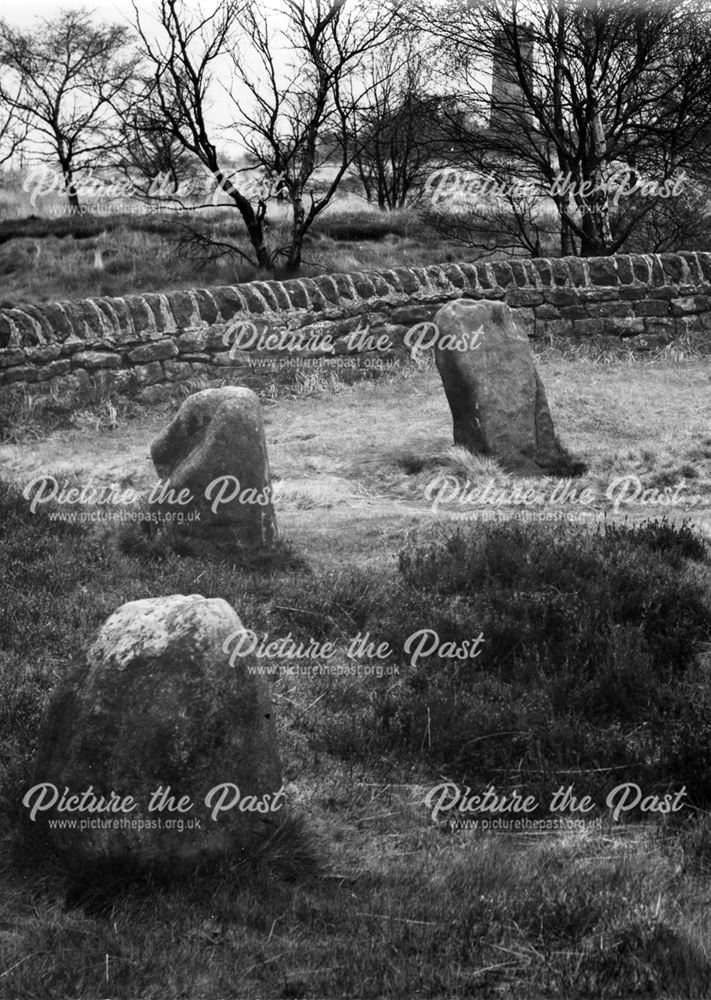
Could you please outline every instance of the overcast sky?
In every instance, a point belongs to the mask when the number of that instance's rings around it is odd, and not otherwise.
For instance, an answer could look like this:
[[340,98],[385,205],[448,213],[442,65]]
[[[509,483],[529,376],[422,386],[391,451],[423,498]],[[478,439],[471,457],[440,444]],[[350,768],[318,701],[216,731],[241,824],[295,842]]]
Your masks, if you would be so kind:
[[[10,13],[5,14],[6,20],[11,24],[19,26],[30,26],[35,17],[53,18],[63,9],[79,9],[84,7],[96,13],[97,19],[107,23],[125,23],[133,21],[133,12],[130,0],[100,0],[94,3],[80,2],[76,0],[24,0],[21,5],[14,6]],[[140,1],[139,8],[150,9],[150,4]]]
[[[96,0],[92,3],[85,0],[23,0],[22,4],[4,17],[10,25],[24,30],[31,29],[37,18],[53,19],[63,11],[85,9],[91,14],[93,22],[101,24],[123,24],[135,31],[135,12],[132,0]],[[216,72],[216,63],[212,68],[215,80],[209,92],[208,120],[212,119],[213,125],[223,126],[234,120],[235,112],[233,103],[219,83],[220,74]],[[149,34],[157,22],[155,17],[158,7],[158,0],[136,0],[136,6],[141,14],[142,23]],[[231,130],[219,133],[218,144],[237,154],[242,152],[243,148]],[[198,2],[186,4],[186,10],[197,12]],[[227,76],[231,64],[226,62],[225,68]],[[205,6],[209,11],[215,7],[212,3]]]
[[[64,10],[87,9],[92,15],[92,19],[97,23],[104,24],[119,23],[135,30],[135,13],[132,0],[96,0],[92,3],[85,0],[24,0],[14,6],[4,17],[11,26],[24,30],[31,29],[37,18],[54,19]],[[241,144],[232,127],[224,128],[233,122],[237,113],[234,105],[221,83],[228,83],[232,76],[232,68],[229,59],[222,74],[217,63],[212,68],[213,84],[210,88],[208,118],[218,128],[217,144],[236,153],[243,151]],[[136,0],[143,25],[149,35],[153,34],[152,28],[158,28],[155,16],[158,6],[158,0]],[[258,60],[246,47],[242,54],[243,66],[249,67],[253,59],[254,76],[259,77]],[[198,13],[200,0],[187,0],[185,8],[192,13]],[[205,6],[206,11],[214,9],[214,0],[209,0]],[[240,85],[235,82],[235,96],[241,98]],[[292,55],[284,52],[283,59],[291,63]],[[277,66],[282,61],[277,52],[276,56]]]

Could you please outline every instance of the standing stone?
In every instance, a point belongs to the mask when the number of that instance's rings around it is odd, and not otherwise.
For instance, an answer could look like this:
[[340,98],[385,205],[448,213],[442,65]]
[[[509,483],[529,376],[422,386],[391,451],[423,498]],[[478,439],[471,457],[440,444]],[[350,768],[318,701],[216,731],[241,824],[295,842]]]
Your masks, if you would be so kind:
[[509,306],[497,301],[457,300],[446,305],[437,312],[434,321],[438,329],[438,339],[435,348],[435,361],[442,380],[453,418],[454,443],[472,452],[495,457],[505,468],[531,474],[560,469],[567,459],[556,438],[544,388],[535,367],[527,336],[516,328]]
[[[232,655],[235,634],[244,630],[236,611],[222,599],[174,595],[126,603],[108,618],[75,675],[53,698],[41,734],[34,789],[25,798],[28,820],[40,794],[35,785],[47,783],[57,788],[61,799],[50,809],[40,808],[30,823],[73,868],[108,869],[112,862],[150,870],[187,871],[204,860],[232,856],[265,840],[281,821],[283,795],[273,716],[264,680],[248,671],[255,661]],[[91,796],[86,795],[85,808],[60,809],[63,790],[67,789],[66,802],[89,791],[94,800],[131,797],[137,806],[129,811],[90,811]],[[49,820],[87,821],[84,829],[49,827]],[[225,785],[225,809],[211,816],[223,790],[213,791],[219,785]],[[48,787],[43,804],[49,804],[53,794]],[[94,819],[111,825],[90,827]]]
[[[184,401],[170,425],[152,444],[151,455],[159,476],[172,492],[169,502],[163,504],[164,513],[183,513],[183,524],[173,520],[171,530],[176,536],[200,539],[228,550],[241,546],[270,549],[276,541],[277,530],[261,406],[255,393],[245,387],[226,387],[205,390],[192,395]],[[191,498],[188,504],[178,502],[181,491]]]

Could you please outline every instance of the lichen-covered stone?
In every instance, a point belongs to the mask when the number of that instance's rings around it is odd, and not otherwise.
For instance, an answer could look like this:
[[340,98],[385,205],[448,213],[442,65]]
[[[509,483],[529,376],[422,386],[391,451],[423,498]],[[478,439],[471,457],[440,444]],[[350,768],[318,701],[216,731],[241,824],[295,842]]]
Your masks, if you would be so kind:
[[[125,603],[105,622],[84,661],[54,697],[41,730],[33,785],[24,796],[29,822],[75,870],[115,862],[141,868],[187,872],[206,860],[233,857],[266,839],[279,821],[278,803],[283,796],[273,714],[264,680],[248,671],[254,660],[236,654],[238,637],[245,630],[235,610],[222,599],[206,599],[199,595],[174,595]],[[70,795],[109,801],[113,793],[123,808],[63,811],[58,806],[65,787]],[[51,821],[71,817],[80,821],[74,829],[49,826]],[[113,821],[81,828],[81,820]],[[60,799],[52,806],[52,786],[59,790]]]

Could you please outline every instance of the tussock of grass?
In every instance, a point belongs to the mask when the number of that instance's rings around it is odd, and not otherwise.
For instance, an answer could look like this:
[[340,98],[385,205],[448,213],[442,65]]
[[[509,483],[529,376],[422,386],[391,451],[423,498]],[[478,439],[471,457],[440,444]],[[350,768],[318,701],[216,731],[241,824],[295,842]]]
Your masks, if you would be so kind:
[[429,455],[420,455],[407,451],[395,457],[395,461],[409,475],[438,472],[449,474],[464,482],[478,483],[491,477],[503,483],[512,482],[512,476],[503,470],[497,461],[493,457],[474,454],[460,446],[451,446],[442,452]]
[[[139,870],[130,858],[105,860],[90,867],[85,864],[67,868],[62,860],[48,857],[46,845],[33,844],[26,839],[14,845],[14,862],[21,871],[39,870],[65,893],[65,905],[68,910],[80,909],[90,916],[109,919],[114,908],[129,896],[150,900],[158,893],[164,893],[176,887],[184,892],[186,885],[203,894],[216,891],[230,881],[234,883],[248,881],[255,886],[270,880],[278,880],[285,884],[307,884],[322,875],[323,864],[303,817],[285,815],[265,841],[236,857],[217,862],[207,860],[190,874],[182,873],[173,865],[154,865],[149,869]],[[26,823],[23,832],[32,832],[30,824]]]
[[271,401],[279,399],[297,399],[320,398],[340,395],[355,388],[366,389],[371,385],[390,385],[407,379],[416,375],[419,369],[407,361],[395,361],[387,365],[377,366],[331,367],[327,364],[311,367],[301,367],[287,368],[279,372],[278,377],[269,379],[259,390],[260,396]]
[[563,360],[589,363],[602,366],[623,364],[648,366],[680,364],[705,358],[711,353],[711,336],[707,333],[687,333],[676,337],[664,346],[649,349],[645,337],[629,337],[593,336],[576,339],[557,335],[548,337],[544,340],[532,340],[532,348],[537,359],[549,363]]
[[21,444],[44,439],[50,432],[74,427],[98,432],[115,430],[126,425],[128,420],[144,412],[144,408],[129,396],[120,394],[112,388],[108,388],[101,380],[94,379],[87,390],[79,394],[68,393],[36,395],[31,388],[12,386],[5,390],[0,403],[0,443]]
[[[574,458],[563,448],[559,469],[548,470],[545,477],[515,475],[503,467],[495,457],[473,453],[460,446],[450,446],[443,450],[419,453],[409,449],[392,453],[391,460],[395,467],[403,470],[409,481],[391,481],[390,485],[398,494],[413,498],[423,498],[430,504],[442,504],[442,509],[457,512],[465,511],[471,491],[491,484],[491,497],[512,497],[516,492],[521,495],[529,491],[535,494],[549,495],[561,479],[574,480],[574,488],[579,493],[586,483],[581,480],[587,469],[586,463]],[[502,501],[497,506],[510,506]]]

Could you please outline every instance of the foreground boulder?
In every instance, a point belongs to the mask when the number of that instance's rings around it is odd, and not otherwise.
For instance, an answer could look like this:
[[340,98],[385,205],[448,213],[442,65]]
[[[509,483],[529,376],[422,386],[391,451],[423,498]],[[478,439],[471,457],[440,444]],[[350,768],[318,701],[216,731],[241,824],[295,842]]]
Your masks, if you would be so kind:
[[276,541],[277,531],[261,406],[255,393],[245,387],[226,387],[201,391],[187,398],[166,430],[151,445],[151,455],[157,472],[164,484],[159,500],[172,534],[181,538],[196,539],[228,550],[240,547],[271,549]]
[[506,468],[527,473],[557,471],[567,459],[557,441],[543,385],[536,370],[527,336],[516,328],[508,305],[497,301],[458,300],[447,304],[437,312],[434,321],[439,333],[435,347],[435,360],[453,417],[454,443],[472,452],[495,457]]
[[[29,828],[63,856],[72,869],[110,869],[112,864],[172,872],[186,871],[209,859],[232,857],[265,841],[281,822],[284,803],[273,716],[264,682],[248,670],[254,661],[229,655],[230,637],[244,630],[237,614],[224,600],[174,595],[124,604],[107,620],[77,673],[53,700],[43,727],[33,786],[23,798]],[[54,821],[76,821],[75,829],[57,825]]]

